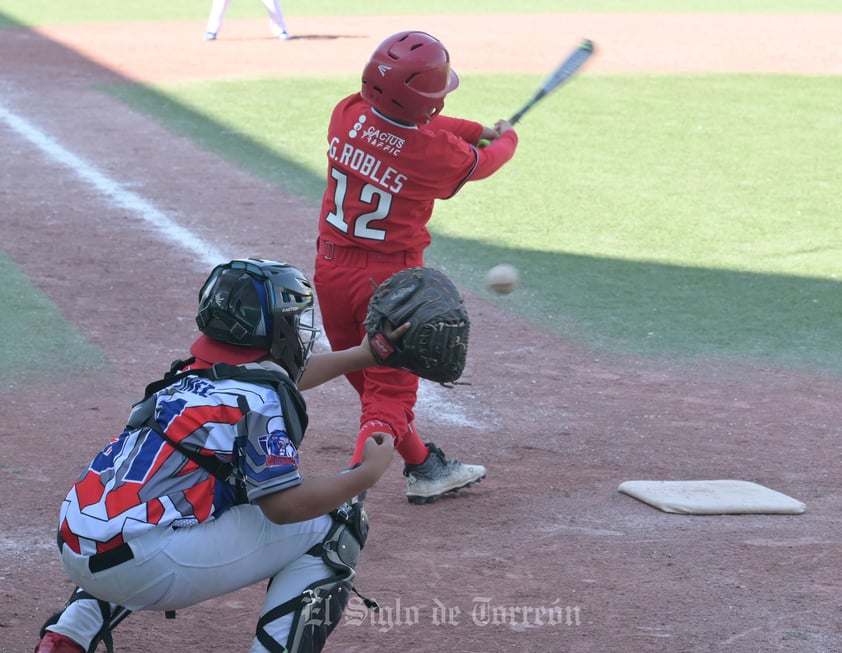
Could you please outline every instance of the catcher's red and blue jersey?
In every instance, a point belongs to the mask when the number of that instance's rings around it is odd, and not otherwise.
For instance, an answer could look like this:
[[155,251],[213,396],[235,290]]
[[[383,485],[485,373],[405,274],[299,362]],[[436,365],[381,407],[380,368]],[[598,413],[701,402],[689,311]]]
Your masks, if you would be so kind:
[[[97,455],[71,488],[61,506],[60,533],[65,543],[78,553],[90,555],[111,549],[152,527],[195,524],[213,519],[238,502],[235,486],[219,479],[177,450],[150,427],[127,428]],[[278,395],[273,388],[230,379],[212,380],[189,376],[155,394],[155,419],[170,439],[189,449],[232,463],[245,484],[248,501],[297,485],[301,482],[298,452],[286,432]],[[248,408],[244,417],[237,398],[244,398]]]

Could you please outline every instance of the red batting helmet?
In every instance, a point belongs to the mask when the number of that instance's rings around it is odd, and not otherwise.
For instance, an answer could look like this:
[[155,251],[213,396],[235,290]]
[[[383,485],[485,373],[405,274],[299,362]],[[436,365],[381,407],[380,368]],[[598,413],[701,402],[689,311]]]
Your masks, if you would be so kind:
[[442,43],[427,33],[416,31],[405,31],[393,35],[384,40],[373,53],[363,72],[361,94],[364,99],[388,117],[405,122],[426,124],[443,109],[445,96],[459,85],[459,80],[455,72],[451,69],[449,53]]

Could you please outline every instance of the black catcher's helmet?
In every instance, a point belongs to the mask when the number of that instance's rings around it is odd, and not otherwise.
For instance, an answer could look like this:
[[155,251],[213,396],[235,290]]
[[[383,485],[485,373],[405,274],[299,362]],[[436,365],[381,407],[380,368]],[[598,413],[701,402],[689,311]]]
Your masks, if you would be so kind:
[[265,350],[288,372],[293,380],[298,381],[305,368],[314,343],[319,334],[313,323],[314,296],[311,283],[299,269],[282,262],[250,258],[233,260],[215,267],[201,289],[199,295],[199,309],[195,320],[201,332],[207,337],[233,345]]

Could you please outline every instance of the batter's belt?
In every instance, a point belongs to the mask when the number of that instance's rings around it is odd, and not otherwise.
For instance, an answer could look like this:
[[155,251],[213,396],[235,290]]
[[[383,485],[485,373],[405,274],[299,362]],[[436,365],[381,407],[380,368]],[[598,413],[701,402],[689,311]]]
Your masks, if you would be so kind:
[[385,264],[397,266],[401,269],[419,265],[422,256],[421,252],[408,251],[391,253],[383,253],[356,247],[339,245],[332,242],[319,240],[318,252],[320,257],[325,260],[352,267],[366,268],[371,264]]

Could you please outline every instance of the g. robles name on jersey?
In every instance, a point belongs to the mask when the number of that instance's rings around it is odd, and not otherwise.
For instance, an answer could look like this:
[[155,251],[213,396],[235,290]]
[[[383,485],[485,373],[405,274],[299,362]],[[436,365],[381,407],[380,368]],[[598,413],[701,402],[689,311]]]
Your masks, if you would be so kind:
[[[329,158],[345,168],[365,177],[374,183],[393,193],[399,193],[408,177],[391,166],[383,163],[380,159],[350,143],[344,143],[337,137],[331,138],[328,154]],[[395,151],[393,147],[384,144],[382,150],[385,155]],[[376,141],[377,146],[381,146],[381,141]]]

